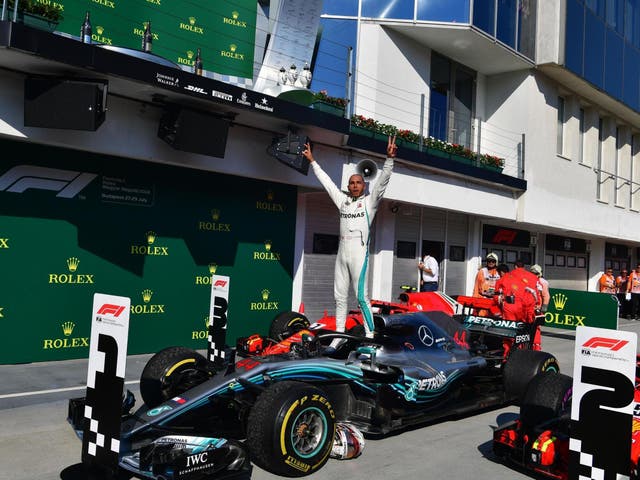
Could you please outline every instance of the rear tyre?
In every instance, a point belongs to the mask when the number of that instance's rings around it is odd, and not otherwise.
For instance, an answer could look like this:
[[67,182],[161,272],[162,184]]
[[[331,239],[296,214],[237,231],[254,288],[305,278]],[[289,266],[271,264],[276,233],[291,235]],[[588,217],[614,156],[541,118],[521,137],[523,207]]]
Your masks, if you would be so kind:
[[294,311],[287,311],[279,313],[272,321],[269,332],[269,337],[278,341],[280,341],[292,335],[298,331],[309,327],[310,323],[305,315]]
[[572,378],[566,375],[549,371],[539,374],[531,380],[521,406],[520,411],[520,419],[524,425],[532,427],[552,419],[557,418],[563,414],[570,411],[572,395]]
[[164,402],[207,380],[209,376],[206,368],[207,362],[203,356],[193,350],[182,347],[168,347],[155,354],[147,363],[142,372],[140,383],[140,392],[143,400],[148,407],[155,407]]
[[248,417],[246,443],[251,454],[251,460],[260,467],[274,474],[289,477],[302,477],[316,472],[326,463],[331,452],[335,430],[335,416],[333,408],[323,391],[313,386],[299,382],[283,381],[272,385],[259,396]]
[[514,399],[515,403],[519,405],[522,401],[527,390],[529,382],[538,374],[543,372],[550,371],[558,373],[560,370],[557,359],[552,355],[544,351],[522,350],[513,350],[503,367],[503,383],[505,392],[507,396]]

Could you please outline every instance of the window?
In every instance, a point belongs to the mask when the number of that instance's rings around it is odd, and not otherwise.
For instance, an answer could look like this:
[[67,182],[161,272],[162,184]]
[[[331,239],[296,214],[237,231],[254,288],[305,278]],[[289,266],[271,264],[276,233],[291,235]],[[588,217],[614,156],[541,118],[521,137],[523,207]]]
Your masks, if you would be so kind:
[[313,254],[337,254],[339,243],[339,235],[324,234],[314,233],[313,238]]
[[585,131],[585,112],[583,108],[580,108],[579,113],[579,131],[578,154],[578,160],[580,163],[584,163],[584,153]]
[[615,174],[614,187],[614,204],[619,206],[619,190],[622,186],[622,180],[619,175],[620,175],[620,160],[619,156],[622,145],[622,133],[620,127],[616,127],[616,146],[614,158],[614,170]]
[[397,241],[397,249],[396,254],[397,258],[403,258],[416,259],[416,242],[404,241]]
[[416,15],[418,20],[447,22],[464,23],[469,23],[470,0],[417,0],[417,11]]
[[450,248],[449,256],[449,260],[452,261],[461,262],[465,260],[465,247],[463,246],[455,246],[451,245]]
[[597,198],[602,201],[603,195],[602,182],[605,177],[601,170],[602,168],[602,164],[604,141],[605,137],[604,132],[604,121],[601,116],[598,120],[598,137],[597,160],[597,168],[598,172],[597,179]]
[[362,0],[362,17],[393,19],[414,19],[414,0],[396,0],[392,2],[388,1],[374,0]]
[[565,99],[559,95],[558,99],[557,114],[557,154],[562,156],[563,152],[564,121],[565,117]]

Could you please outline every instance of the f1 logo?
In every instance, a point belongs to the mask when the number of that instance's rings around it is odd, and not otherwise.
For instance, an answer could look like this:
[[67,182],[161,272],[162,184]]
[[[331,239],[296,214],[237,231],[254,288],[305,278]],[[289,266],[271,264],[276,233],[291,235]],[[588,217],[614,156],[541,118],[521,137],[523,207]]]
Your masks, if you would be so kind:
[[27,165],[19,165],[12,168],[0,177],[0,191],[4,191],[16,193],[22,193],[29,189],[36,189],[49,190],[58,192],[56,196],[63,198],[73,198],[91,182],[98,175],[90,173],[83,173],[75,171],[50,168]]
[[618,351],[629,342],[625,340],[620,340],[612,338],[600,337],[592,337],[583,344],[583,347],[594,348],[604,348],[608,349],[612,351]]
[[229,282],[222,280],[216,280],[213,286],[214,287],[219,287],[224,288],[227,284]]
[[126,307],[112,304],[104,304],[98,309],[97,314],[110,314],[114,316],[114,317],[118,317]]
[[517,231],[513,230],[505,229],[499,229],[496,233],[490,242],[497,244],[504,242],[506,244],[512,244],[515,239],[517,235]]

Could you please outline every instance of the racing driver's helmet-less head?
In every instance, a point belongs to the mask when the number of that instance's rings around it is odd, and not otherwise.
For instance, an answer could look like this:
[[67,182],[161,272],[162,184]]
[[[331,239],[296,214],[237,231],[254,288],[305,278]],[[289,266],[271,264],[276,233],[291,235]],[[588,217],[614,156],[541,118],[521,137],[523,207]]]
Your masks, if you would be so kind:
[[337,423],[335,432],[333,445],[330,457],[342,460],[347,459],[356,458],[361,455],[365,444],[364,438],[361,432],[353,425],[346,423]]

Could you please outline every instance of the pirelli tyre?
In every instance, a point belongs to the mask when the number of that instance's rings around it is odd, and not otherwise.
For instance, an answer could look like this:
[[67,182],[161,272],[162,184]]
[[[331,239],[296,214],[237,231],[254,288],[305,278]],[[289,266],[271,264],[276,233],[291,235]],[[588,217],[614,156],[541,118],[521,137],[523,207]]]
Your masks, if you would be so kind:
[[331,453],[335,431],[335,416],[333,408],[324,392],[316,387],[299,382],[283,381],[271,385],[257,399],[248,417],[246,445],[249,449],[252,461],[261,468],[274,474],[289,477],[300,477],[316,473],[327,461]]
[[533,427],[549,420],[560,417],[562,414],[570,412],[572,396],[572,386],[573,382],[572,377],[559,373],[548,371],[535,376],[530,382],[520,408],[520,417],[522,424],[528,427]]
[[167,400],[172,398],[201,383],[208,379],[209,375],[206,368],[207,362],[203,356],[193,350],[182,347],[169,347],[160,351],[150,358],[143,370],[140,382],[140,392],[143,400],[148,407],[155,407]]
[[286,312],[281,312],[272,320],[269,332],[269,337],[278,341],[280,341],[290,336],[300,330],[308,328],[310,326],[310,322],[304,314],[292,311],[284,311]]
[[557,360],[554,356],[547,352],[522,349],[518,349],[511,352],[503,367],[503,384],[505,392],[508,398],[512,398],[516,404],[520,405],[527,390],[528,384],[537,374],[549,371],[557,373],[560,371],[559,365]]

